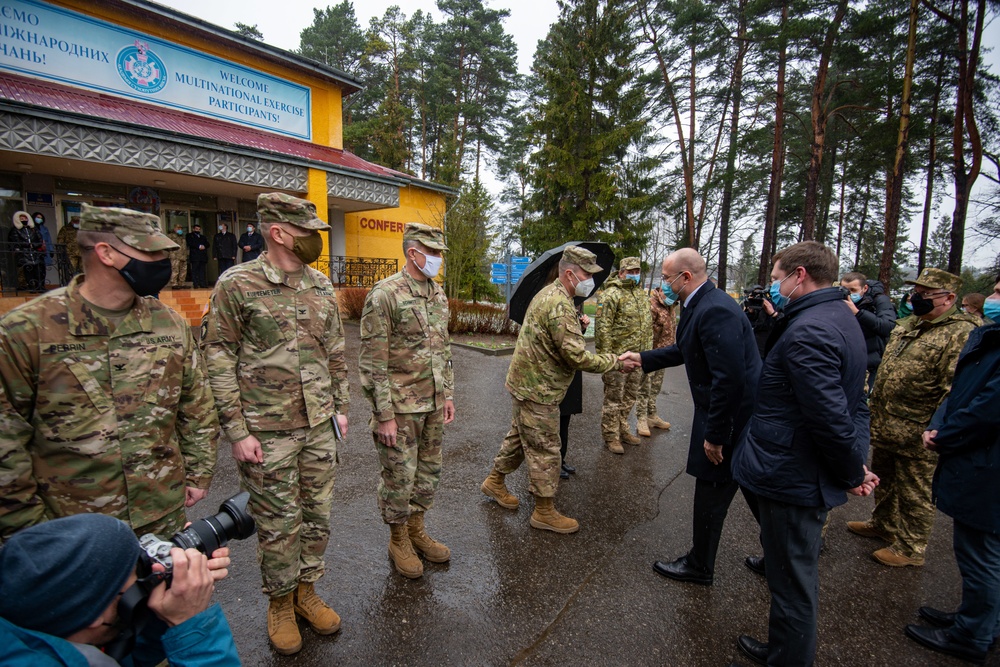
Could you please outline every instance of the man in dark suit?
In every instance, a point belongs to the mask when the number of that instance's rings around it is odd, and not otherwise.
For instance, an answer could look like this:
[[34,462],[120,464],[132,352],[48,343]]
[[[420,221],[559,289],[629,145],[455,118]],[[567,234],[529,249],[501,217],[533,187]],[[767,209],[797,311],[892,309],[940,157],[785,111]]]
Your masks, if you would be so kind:
[[196,289],[207,287],[206,274],[206,267],[208,258],[208,254],[207,250],[208,242],[207,238],[202,234],[200,224],[195,223],[191,232],[187,235],[186,240],[189,251],[189,263],[191,272],[193,287]]
[[[683,305],[674,345],[640,353],[626,352],[621,358],[629,368],[640,366],[647,373],[684,363],[695,408],[686,471],[696,478],[693,514],[693,544],[688,553],[669,563],[656,561],[653,565],[655,571],[668,578],[705,585],[713,583],[715,561],[724,521],[738,486],[732,477],[730,466],[734,445],[751,414],[761,361],[749,321],[735,300],[708,280],[705,261],[694,249],[686,248],[672,253],[663,261],[661,286],[665,296],[679,300]],[[763,567],[760,558],[749,557],[746,564],[760,574]],[[748,504],[756,517],[755,498],[744,491]]]

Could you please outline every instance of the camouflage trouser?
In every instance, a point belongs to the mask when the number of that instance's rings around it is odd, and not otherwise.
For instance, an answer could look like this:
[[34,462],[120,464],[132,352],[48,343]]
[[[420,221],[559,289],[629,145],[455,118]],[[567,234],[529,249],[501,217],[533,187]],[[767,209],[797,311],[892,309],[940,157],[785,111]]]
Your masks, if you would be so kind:
[[643,374],[639,372],[625,373],[615,370],[603,374],[604,392],[604,399],[602,409],[601,430],[605,442],[610,442],[619,439],[620,433],[628,432],[628,415],[635,404]]
[[171,260],[172,278],[172,284],[175,286],[183,286],[186,280],[187,266],[187,259],[179,257],[173,256],[169,259]]
[[443,409],[432,412],[406,414],[396,413],[397,434],[395,448],[379,443],[377,433],[372,433],[381,466],[381,476],[378,486],[378,505],[385,523],[394,524],[405,523],[411,512],[421,512],[431,509],[435,492],[439,483],[442,464],[442,446],[444,415]]
[[329,538],[336,457],[336,443],[332,425],[327,421],[314,428],[302,428],[285,431],[253,433],[260,441],[264,460],[263,464],[238,462],[242,486],[250,493],[249,509],[258,526],[258,558],[260,562],[264,593],[270,597],[280,597],[294,590],[298,582],[316,582],[324,573],[324,555]]
[[187,522],[185,508],[182,506],[176,510],[157,520],[134,529],[136,536],[140,537],[146,534],[154,534],[164,540],[169,540],[174,534],[183,530],[184,524]]
[[878,447],[873,442],[871,469],[881,480],[875,491],[875,508],[872,515],[873,527],[894,536],[893,548],[906,557],[923,558],[933,524],[935,510],[931,500],[932,480],[936,461],[919,458],[912,458]]
[[512,421],[511,426],[494,461],[496,470],[506,475],[515,471],[527,459],[529,474],[529,490],[535,497],[554,497],[558,486],[561,461],[559,431],[560,418],[558,405],[546,405],[520,400],[512,396]]
[[[665,369],[661,369],[650,374],[642,373],[642,377],[636,407],[636,412],[637,418],[648,417],[655,417],[657,414],[657,397],[661,390],[665,371]],[[638,373],[641,371],[636,371],[633,373]]]

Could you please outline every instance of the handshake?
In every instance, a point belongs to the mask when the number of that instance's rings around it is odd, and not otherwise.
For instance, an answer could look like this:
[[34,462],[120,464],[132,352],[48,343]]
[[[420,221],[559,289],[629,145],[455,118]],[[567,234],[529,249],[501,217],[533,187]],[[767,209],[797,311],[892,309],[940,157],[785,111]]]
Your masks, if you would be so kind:
[[641,367],[641,361],[640,354],[636,352],[625,352],[619,356],[618,360],[622,362],[623,366],[620,372],[629,373]]

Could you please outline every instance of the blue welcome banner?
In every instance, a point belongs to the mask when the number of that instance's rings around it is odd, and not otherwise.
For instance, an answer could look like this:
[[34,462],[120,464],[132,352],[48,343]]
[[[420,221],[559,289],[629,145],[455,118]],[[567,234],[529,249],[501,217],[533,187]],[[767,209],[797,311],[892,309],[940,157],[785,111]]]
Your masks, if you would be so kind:
[[307,140],[311,139],[310,92],[308,88],[250,68],[72,11],[35,0],[0,0],[0,68],[95,91],[121,96]]

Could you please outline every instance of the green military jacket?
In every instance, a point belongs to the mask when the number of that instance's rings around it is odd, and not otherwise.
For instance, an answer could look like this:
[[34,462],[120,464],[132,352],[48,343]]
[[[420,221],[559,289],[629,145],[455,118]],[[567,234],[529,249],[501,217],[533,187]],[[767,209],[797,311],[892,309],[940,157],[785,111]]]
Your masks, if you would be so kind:
[[518,336],[512,360],[506,378],[506,388],[518,399],[548,405],[561,403],[576,371],[581,370],[594,373],[602,373],[623,367],[614,354],[592,354],[586,350],[577,314],[572,300],[558,279],[541,290],[531,301]]
[[912,457],[933,460],[937,455],[922,446],[921,435],[928,425],[935,411],[949,392],[958,357],[970,333],[977,325],[976,319],[953,308],[937,319],[927,322],[913,315],[898,321],[890,337],[877,373],[871,400],[871,439],[876,446]]
[[448,325],[449,319],[448,301],[442,289],[433,280],[419,281],[410,276],[405,269],[377,283],[367,295],[360,323],[361,333],[359,368],[363,392],[371,404],[375,421],[382,422],[392,420],[396,413],[422,413],[443,409],[445,400],[453,400],[454,380]]
[[621,280],[613,274],[605,283],[603,292],[597,310],[595,326],[595,345],[597,353],[612,353],[617,355],[627,351],[634,351],[638,352],[652,349],[653,335],[649,296],[639,285],[627,279]]
[[83,275],[75,277],[66,288],[54,290],[10,312],[0,322],[0,525],[3,539],[18,529],[53,518],[87,512],[102,512],[127,522],[134,528],[149,524],[183,507],[186,486],[208,489],[214,470],[219,427],[204,366],[190,331],[181,317],[154,298],[136,298],[132,311],[114,328],[79,295]]
[[203,318],[201,344],[222,428],[231,441],[245,439],[250,432],[287,430],[316,426],[337,414],[345,414],[349,400],[344,335],[336,296],[329,278],[307,265],[298,280],[272,265],[266,252],[256,259],[231,268],[220,277],[210,299],[209,309]]

